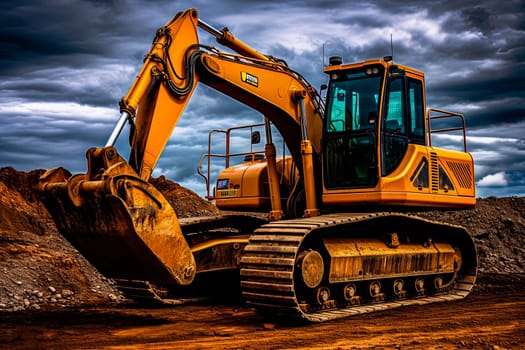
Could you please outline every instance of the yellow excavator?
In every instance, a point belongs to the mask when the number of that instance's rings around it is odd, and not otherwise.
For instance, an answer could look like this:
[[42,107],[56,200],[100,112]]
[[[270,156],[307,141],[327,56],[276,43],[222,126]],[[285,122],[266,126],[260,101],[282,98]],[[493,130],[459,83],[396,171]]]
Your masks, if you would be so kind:
[[[132,86],[120,102],[121,116],[105,147],[87,150],[87,173],[74,175],[61,168],[50,169],[40,178],[39,191],[60,232],[104,275],[113,279],[128,298],[164,304],[182,304],[204,293],[212,296],[225,286],[239,289],[245,301],[259,312],[275,316],[319,322],[400,306],[461,299],[468,295],[475,282],[477,271],[477,253],[471,237],[463,227],[436,222],[408,214],[412,211],[434,208],[469,208],[475,206],[474,161],[466,149],[464,116],[460,114],[426,107],[424,73],[393,62],[391,57],[344,65],[340,57],[332,57],[324,71],[328,76],[325,99],[283,60],[258,52],[232,35],[226,27],[220,31],[199,19],[196,9],[189,9],[179,13],[156,33],[153,44]],[[148,180],[171,133],[198,83],[204,84],[260,112],[265,118],[266,142],[263,154],[248,151],[242,163],[226,167],[215,180],[213,194],[207,195],[225,215],[180,220],[166,199]],[[452,130],[463,132],[463,150],[444,150],[432,146],[433,134]],[[131,124],[131,147],[128,161],[113,146],[126,123]],[[211,34],[232,53],[198,43],[198,27]],[[288,155],[278,156],[270,133],[276,128],[287,146]],[[456,120],[460,126],[435,128],[436,121]]]

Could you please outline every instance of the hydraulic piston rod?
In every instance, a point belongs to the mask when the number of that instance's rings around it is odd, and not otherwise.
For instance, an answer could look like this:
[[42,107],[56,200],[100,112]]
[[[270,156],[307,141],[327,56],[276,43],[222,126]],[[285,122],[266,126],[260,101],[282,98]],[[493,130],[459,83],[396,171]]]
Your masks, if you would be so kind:
[[265,61],[270,61],[271,59],[267,56],[259,52],[237,38],[226,28],[219,30],[213,27],[200,19],[199,18],[198,23],[199,27],[217,38],[217,42],[235,51],[241,55]]
[[106,143],[105,147],[112,146],[114,146],[115,143],[118,138],[118,137],[123,129],[126,122],[130,117],[129,113],[125,111],[123,111],[112,132]]

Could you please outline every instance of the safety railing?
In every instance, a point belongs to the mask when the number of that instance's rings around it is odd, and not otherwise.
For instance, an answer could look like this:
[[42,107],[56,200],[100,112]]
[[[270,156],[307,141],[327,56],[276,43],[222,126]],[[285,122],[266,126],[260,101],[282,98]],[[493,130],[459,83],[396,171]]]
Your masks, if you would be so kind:
[[[225,130],[219,129],[213,129],[209,131],[208,138],[208,152],[202,155],[197,168],[197,171],[200,176],[204,178],[206,185],[206,199],[214,199],[210,194],[210,183],[212,160],[213,158],[224,159],[224,168],[230,167],[231,159],[237,157],[246,156],[244,157],[250,156],[253,161],[262,155],[264,158],[264,150],[254,150],[254,145],[258,143],[252,138],[256,129],[264,126],[264,123],[254,124],[233,127]],[[249,151],[243,152],[231,153],[231,142],[232,132],[242,130],[244,129],[249,130],[250,138],[249,145],[250,143]],[[219,134],[225,134],[225,148],[224,153],[212,153],[213,136]],[[207,168],[205,172],[202,171],[202,166],[206,160]]]
[[[463,139],[463,146],[464,152],[467,152],[466,133],[466,125],[464,115],[462,114],[448,111],[434,108],[427,108],[427,118],[428,142],[429,146],[432,146],[432,135],[436,133],[441,133],[457,131],[461,131]],[[456,118],[460,119],[460,126],[454,127],[444,127],[433,129],[432,126],[432,121],[435,120],[451,119]]]

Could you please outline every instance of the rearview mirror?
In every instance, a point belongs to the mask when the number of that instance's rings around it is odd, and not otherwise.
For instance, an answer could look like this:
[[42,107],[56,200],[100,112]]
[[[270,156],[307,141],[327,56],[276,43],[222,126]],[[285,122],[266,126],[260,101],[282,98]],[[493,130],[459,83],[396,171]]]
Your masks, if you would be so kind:
[[251,144],[259,144],[261,140],[260,132],[258,131],[253,131],[251,134]]

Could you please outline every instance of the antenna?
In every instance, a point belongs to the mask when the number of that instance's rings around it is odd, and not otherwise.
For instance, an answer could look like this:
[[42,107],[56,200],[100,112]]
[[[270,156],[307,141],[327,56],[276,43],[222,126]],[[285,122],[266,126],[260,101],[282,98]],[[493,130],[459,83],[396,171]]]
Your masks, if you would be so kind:
[[325,60],[324,62],[325,56],[325,43],[323,43],[322,46],[322,66],[324,69],[325,65]]
[[391,45],[391,50],[392,64],[394,61],[394,54],[393,39],[392,32],[391,34],[391,39],[390,37],[391,41],[390,43]]

